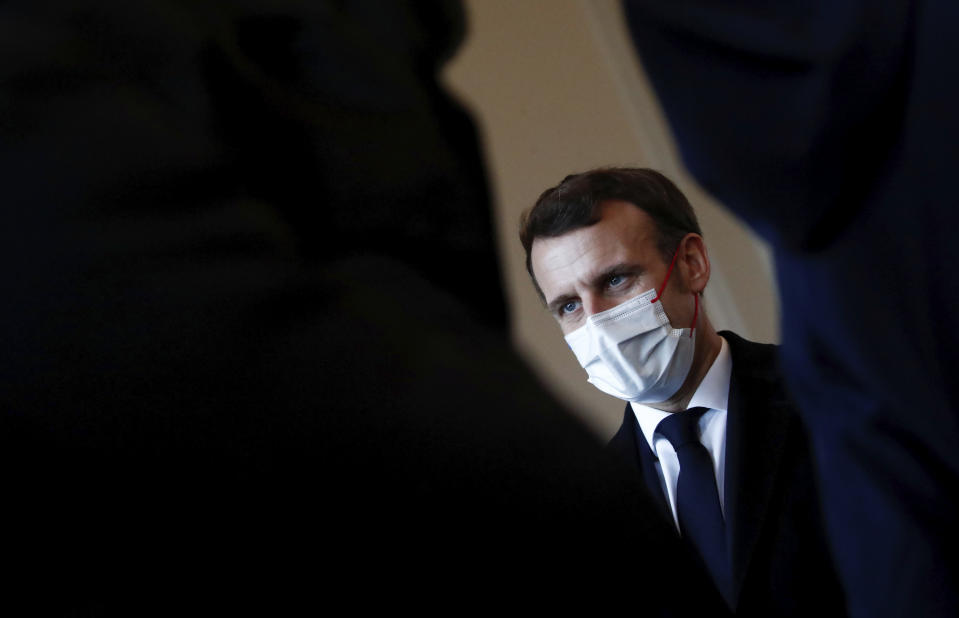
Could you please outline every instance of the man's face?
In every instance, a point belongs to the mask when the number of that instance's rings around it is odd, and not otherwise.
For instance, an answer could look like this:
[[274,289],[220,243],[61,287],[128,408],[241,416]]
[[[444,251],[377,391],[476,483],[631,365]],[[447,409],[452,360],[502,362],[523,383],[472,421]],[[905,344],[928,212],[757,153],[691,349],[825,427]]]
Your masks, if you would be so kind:
[[[613,200],[601,203],[600,219],[596,224],[575,230],[556,238],[537,238],[532,244],[531,261],[534,274],[551,312],[559,323],[564,335],[581,327],[589,316],[609,309],[662,284],[668,268],[657,248],[657,230],[654,222],[645,212],[628,202]],[[661,298],[671,325],[677,328],[691,327],[694,315],[694,305],[690,290],[687,289],[678,263]]]

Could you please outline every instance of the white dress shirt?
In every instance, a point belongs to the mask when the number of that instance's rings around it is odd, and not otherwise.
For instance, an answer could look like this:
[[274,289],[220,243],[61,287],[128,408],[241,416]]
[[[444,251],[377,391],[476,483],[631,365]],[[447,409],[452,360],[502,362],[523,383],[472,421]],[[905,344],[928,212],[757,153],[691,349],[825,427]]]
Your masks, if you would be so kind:
[[[732,361],[726,341],[720,336],[722,348],[688,404],[688,408],[703,407],[708,409],[698,421],[699,440],[707,449],[712,459],[721,507],[725,517],[724,475],[725,471],[725,453],[727,410]],[[655,465],[663,491],[667,497],[677,528],[679,527],[676,505],[676,492],[679,469],[678,457],[670,442],[663,436],[654,432],[660,421],[671,413],[633,402],[631,406],[644,436],[658,460]]]

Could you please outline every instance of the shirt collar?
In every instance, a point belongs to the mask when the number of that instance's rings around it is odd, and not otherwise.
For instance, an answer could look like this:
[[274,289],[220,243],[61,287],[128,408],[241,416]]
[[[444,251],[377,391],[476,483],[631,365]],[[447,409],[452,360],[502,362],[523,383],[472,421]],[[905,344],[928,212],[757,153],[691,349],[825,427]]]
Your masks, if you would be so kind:
[[[732,361],[727,342],[720,335],[721,349],[689,402],[688,407],[699,407],[727,411],[729,389],[732,365]],[[630,402],[631,407],[650,448],[655,452],[653,445],[653,435],[660,421],[671,414],[636,402]]]

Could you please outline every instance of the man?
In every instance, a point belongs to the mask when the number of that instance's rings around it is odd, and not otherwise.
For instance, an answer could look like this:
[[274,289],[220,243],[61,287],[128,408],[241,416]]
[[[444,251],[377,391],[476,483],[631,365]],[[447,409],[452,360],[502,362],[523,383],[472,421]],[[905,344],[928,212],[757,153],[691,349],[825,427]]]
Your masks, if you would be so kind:
[[520,234],[532,279],[591,381],[599,390],[628,401],[622,426],[609,447],[636,465],[661,510],[695,549],[727,604],[740,615],[831,615],[843,613],[843,601],[822,536],[815,488],[802,428],[780,385],[774,346],[751,343],[729,332],[716,333],[700,300],[710,276],[710,261],[695,214],[682,193],[663,175],[647,169],[602,169],[571,176],[544,193],[524,217]]

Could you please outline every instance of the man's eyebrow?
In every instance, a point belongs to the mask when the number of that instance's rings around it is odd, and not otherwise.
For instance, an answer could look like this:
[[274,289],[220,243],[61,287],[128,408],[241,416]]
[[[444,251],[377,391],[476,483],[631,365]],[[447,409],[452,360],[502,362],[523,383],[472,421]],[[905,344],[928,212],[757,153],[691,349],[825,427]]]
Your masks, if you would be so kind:
[[608,267],[593,277],[591,284],[594,288],[603,286],[607,280],[613,276],[627,273],[639,275],[645,272],[645,268],[638,264],[633,262],[621,262]]
[[[594,288],[602,287],[611,276],[627,273],[640,275],[646,270],[640,264],[633,262],[622,262],[609,266],[599,273],[593,276],[590,285]],[[556,313],[558,309],[568,302],[577,298],[577,296],[572,294],[564,294],[549,302],[546,305],[550,312]]]
[[546,304],[548,309],[551,313],[556,313],[558,309],[570,301],[575,299],[577,296],[569,294],[564,294]]

